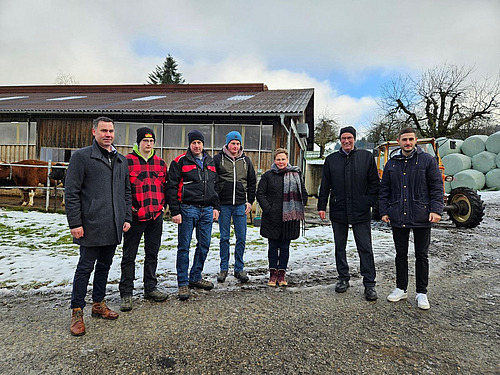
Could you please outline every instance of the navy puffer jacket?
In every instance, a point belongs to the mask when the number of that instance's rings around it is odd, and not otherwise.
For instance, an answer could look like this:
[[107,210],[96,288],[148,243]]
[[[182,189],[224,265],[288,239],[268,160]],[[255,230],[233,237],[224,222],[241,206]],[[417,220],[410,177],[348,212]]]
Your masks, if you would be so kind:
[[380,194],[379,211],[381,216],[388,215],[392,226],[399,228],[417,228],[430,227],[429,216],[431,212],[442,215],[444,207],[442,176],[437,162],[433,156],[425,152],[418,146],[415,151],[407,158],[400,152],[393,156],[385,165],[380,188]]

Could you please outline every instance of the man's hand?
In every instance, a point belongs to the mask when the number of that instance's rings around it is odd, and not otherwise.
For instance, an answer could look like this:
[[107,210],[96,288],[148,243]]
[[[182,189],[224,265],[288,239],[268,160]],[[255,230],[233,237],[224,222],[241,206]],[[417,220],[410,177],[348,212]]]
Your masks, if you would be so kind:
[[388,223],[390,222],[390,219],[388,215],[383,215],[381,218],[382,221]]
[[252,207],[252,205],[251,204],[247,202],[246,204],[245,215],[247,215],[250,211]]
[[219,211],[215,209],[213,209],[213,220],[218,220],[219,215]]
[[172,221],[177,224],[181,224],[182,222],[182,216],[183,215],[179,214],[177,215],[176,215],[172,217]]
[[130,229],[131,225],[129,222],[125,222],[123,225],[123,232],[127,232]]
[[323,220],[326,218],[326,211],[319,211],[318,213],[320,218]]
[[440,221],[441,219],[441,215],[440,215],[436,213],[432,213],[432,211],[429,215],[429,222],[434,223],[436,223]]
[[71,235],[76,239],[82,238],[84,235],[84,231],[83,226],[81,226],[76,228],[70,229]]

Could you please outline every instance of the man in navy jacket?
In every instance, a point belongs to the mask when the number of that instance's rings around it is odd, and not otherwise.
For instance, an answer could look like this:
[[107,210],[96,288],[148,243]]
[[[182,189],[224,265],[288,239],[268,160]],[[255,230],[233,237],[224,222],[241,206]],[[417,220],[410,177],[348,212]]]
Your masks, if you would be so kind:
[[442,176],[436,159],[416,146],[417,138],[415,131],[411,128],[401,129],[397,140],[401,148],[385,165],[380,190],[380,199],[379,208],[382,221],[386,222],[391,224],[396,251],[396,288],[387,298],[391,303],[407,298],[408,272],[408,250],[410,229],[413,230],[415,252],[416,296],[416,301],[419,308],[426,310],[430,308],[427,296],[428,275],[429,271],[428,258],[428,252],[432,224],[440,221],[444,205]]

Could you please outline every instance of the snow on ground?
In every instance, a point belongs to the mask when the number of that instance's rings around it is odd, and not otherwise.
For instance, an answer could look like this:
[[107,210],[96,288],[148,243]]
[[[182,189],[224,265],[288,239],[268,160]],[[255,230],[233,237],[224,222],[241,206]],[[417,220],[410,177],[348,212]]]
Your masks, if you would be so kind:
[[[58,290],[70,290],[74,272],[78,261],[78,246],[73,244],[64,214],[44,213],[32,211],[15,211],[0,209],[0,293],[10,293],[19,290],[26,290],[44,292]],[[307,227],[305,235],[296,240],[292,241],[289,265],[289,272],[295,274],[306,274],[319,271],[336,273],[333,247],[333,234],[330,226]],[[159,281],[164,288],[176,288],[176,273],[175,266],[177,239],[177,225],[166,220],[159,254],[158,271]],[[258,227],[248,226],[247,245],[245,253],[245,266],[252,276],[254,282],[267,277],[267,240],[260,236]],[[380,262],[393,261],[395,253],[391,232],[382,223],[372,227],[372,238],[376,264]],[[219,269],[219,231],[218,224],[214,224],[211,247],[205,265],[204,274],[214,280]],[[109,276],[109,286],[116,291],[120,275],[120,263],[122,248],[119,244]],[[352,272],[359,270],[359,261],[352,232],[350,230],[347,247],[348,259]],[[136,288],[142,288],[142,266],[144,256],[142,244],[137,257]],[[486,204],[492,200],[499,201],[500,192],[484,192],[480,195]],[[234,251],[234,235],[230,243]],[[191,259],[195,251],[190,251]],[[194,239],[191,247],[194,249]]]

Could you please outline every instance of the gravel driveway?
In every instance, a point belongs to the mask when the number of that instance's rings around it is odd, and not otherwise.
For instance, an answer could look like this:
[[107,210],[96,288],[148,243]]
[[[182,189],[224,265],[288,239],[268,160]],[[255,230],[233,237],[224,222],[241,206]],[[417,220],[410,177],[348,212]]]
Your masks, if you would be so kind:
[[[42,295],[25,292],[0,299],[0,374],[333,374],[500,374],[500,258],[499,219],[500,203],[488,205],[485,221],[480,227],[468,230],[456,229],[446,220],[434,230],[430,258],[431,269],[429,290],[430,310],[423,311],[416,308],[412,289],[408,301],[389,303],[384,299],[395,285],[393,262],[377,264],[379,301],[369,303],[363,299],[363,287],[359,275],[353,275],[350,289],[344,294],[334,293],[335,274],[311,274],[306,277],[291,275],[289,288],[270,288],[255,281],[243,286],[234,283],[225,288],[208,292],[198,290],[187,302],[180,302],[173,293],[166,302],[157,304],[142,299],[140,293],[134,298],[134,309],[113,322],[90,318],[90,308],[85,309],[86,336],[72,337],[69,333],[69,295],[57,293]],[[119,295],[113,293],[108,299],[110,307],[118,309]],[[415,283],[412,274],[409,283]]]

